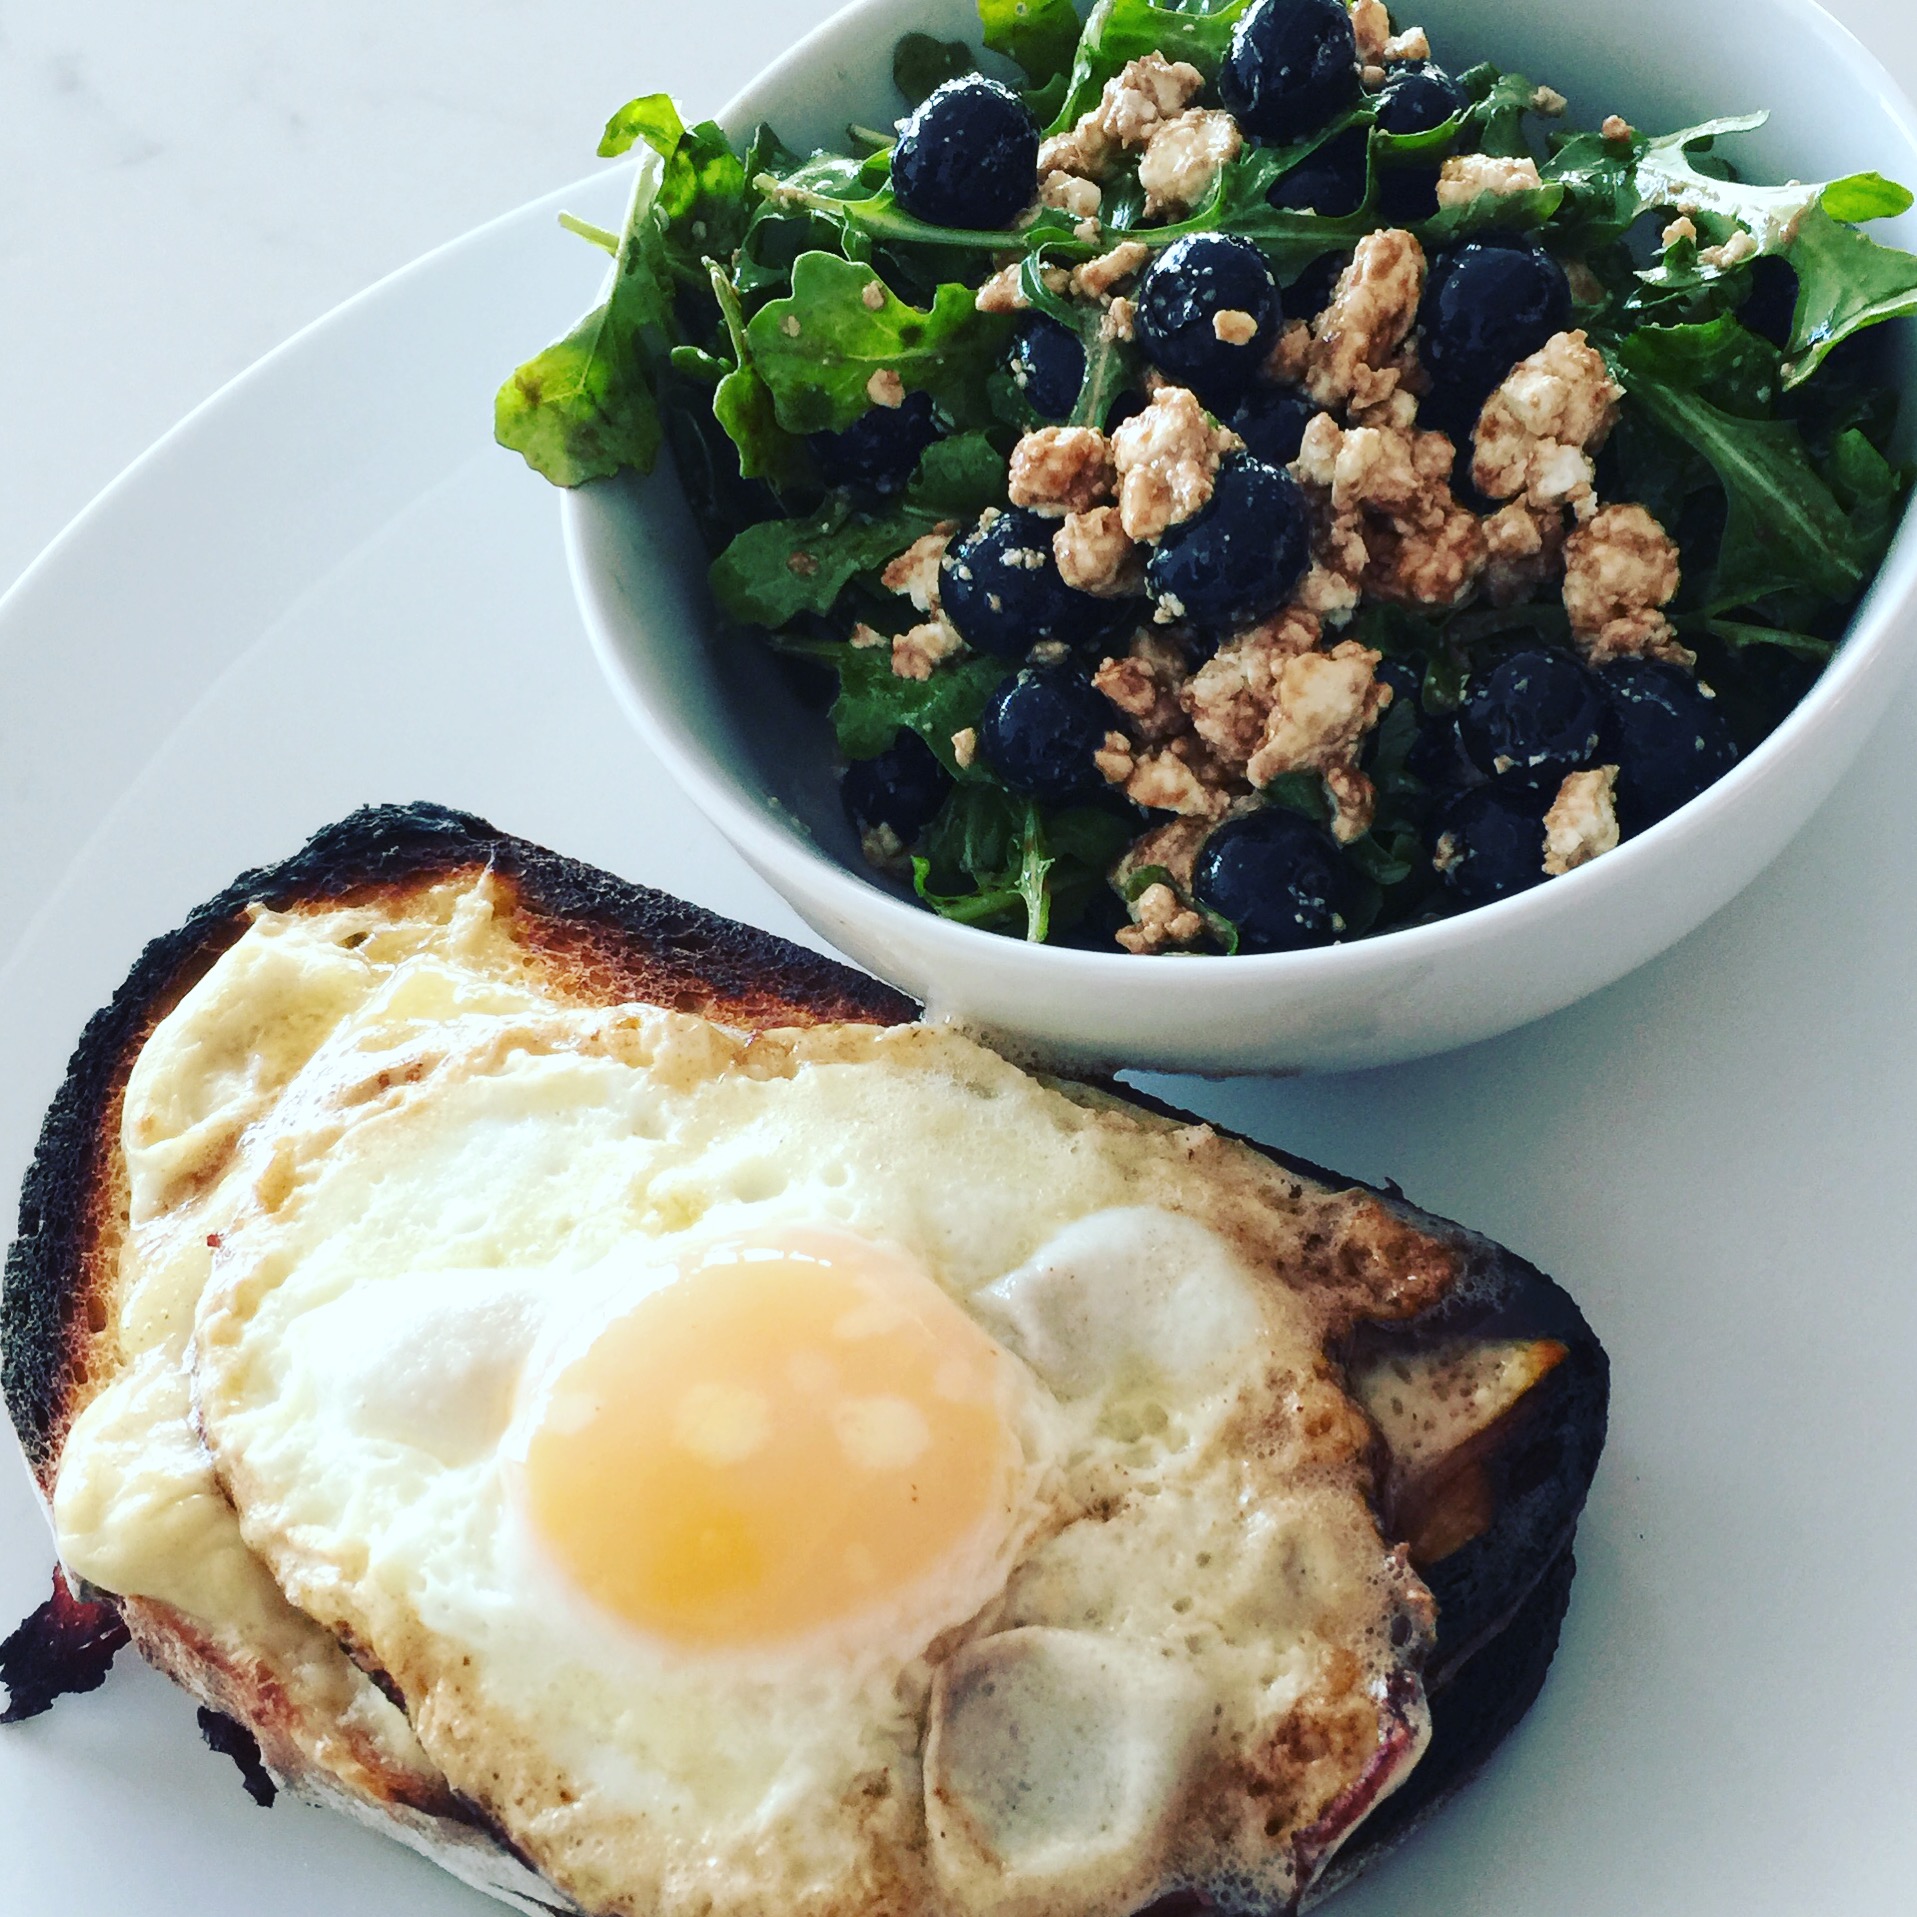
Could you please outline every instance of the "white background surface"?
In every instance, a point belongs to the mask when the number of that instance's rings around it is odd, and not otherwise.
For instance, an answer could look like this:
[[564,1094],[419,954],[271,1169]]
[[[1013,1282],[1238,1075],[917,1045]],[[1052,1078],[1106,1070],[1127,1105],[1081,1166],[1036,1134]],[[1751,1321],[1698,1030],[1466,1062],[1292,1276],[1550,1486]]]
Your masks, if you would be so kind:
[[[1580,1541],[1581,1579],[1563,1654],[1543,1702],[1487,1776],[1428,1836],[1339,1907],[1345,1913],[1908,1913],[1917,1876],[1917,1654],[1904,1619],[1917,1565],[1908,1519],[1916,1467],[1916,1030],[1908,986],[1917,926],[1905,797],[1917,735],[1917,693],[1907,694],[1845,790],[1761,883],[1668,958],[1586,1005],[1504,1041],[1408,1070],[1310,1085],[1177,1089],[1213,1113],[1360,1174],[1397,1176],[1417,1199],[1502,1237],[1563,1278],[1592,1315],[1618,1366],[1612,1447]],[[397,516],[381,504],[381,466],[301,505],[345,556],[288,601],[275,521],[243,513],[196,525],[191,496],[91,599],[68,581],[41,660],[8,659],[0,761],[0,1188],[16,1179],[67,1045],[138,944],[231,874],[362,798],[433,793],[624,871],[787,930],[792,921],[669,797],[597,692],[568,601],[549,504],[483,446],[484,391],[470,454],[392,476]],[[599,119],[624,96],[661,85],[715,107],[824,5],[394,4],[41,4],[0,8],[0,333],[10,392],[0,450],[0,577],[9,575],[157,431],[297,325],[434,242],[588,170]],[[0,1738],[0,1910],[446,1917],[488,1906],[387,1847],[294,1807],[261,1816],[193,1737],[190,1709],[160,1681],[129,1667],[102,1692]],[[474,369],[435,361],[432,313],[415,305],[387,363],[392,407],[457,421]],[[515,250],[552,289],[499,288],[500,331],[526,349],[575,303],[576,241]],[[0,1615],[38,1601],[48,1559],[24,1482],[0,1470]],[[148,672],[154,733],[116,759],[117,685],[89,703],[84,665]],[[200,461],[283,492],[291,449],[241,423]],[[1908,0],[1850,0],[1836,10],[1917,81]],[[74,762],[123,768],[122,786],[46,806],[62,753],[46,726],[68,727]],[[217,551],[233,583],[182,628],[169,579]],[[144,567],[188,687],[140,652]]]

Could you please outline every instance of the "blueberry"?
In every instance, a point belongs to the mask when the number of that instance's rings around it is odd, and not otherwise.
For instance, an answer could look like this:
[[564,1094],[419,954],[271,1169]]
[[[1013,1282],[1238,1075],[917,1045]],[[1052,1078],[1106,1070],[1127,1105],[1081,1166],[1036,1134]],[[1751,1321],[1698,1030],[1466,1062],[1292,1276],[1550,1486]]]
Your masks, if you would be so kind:
[[1626,836],[1640,832],[1676,811],[1732,768],[1739,755],[1730,727],[1717,705],[1686,671],[1657,661],[1625,659],[1606,667],[1597,675],[1611,710],[1616,760],[1619,766],[1617,801],[1620,825]]
[[1272,185],[1267,194],[1268,203],[1276,208],[1313,212],[1326,217],[1345,217],[1358,211],[1366,199],[1368,134],[1363,127],[1351,127],[1320,146]]
[[[1275,280],[1258,248],[1246,239],[1215,232],[1202,232],[1182,237],[1160,253],[1144,277],[1137,295],[1135,337],[1151,361],[1170,378],[1191,388],[1213,408],[1226,407],[1247,388],[1274,341],[1282,318],[1282,303]],[[1214,323],[1220,313],[1248,313],[1256,327],[1250,339],[1221,339]]]
[[1436,860],[1445,886],[1465,906],[1479,906],[1522,892],[1544,880],[1545,816],[1550,800],[1540,792],[1498,784],[1483,786],[1460,794],[1439,814],[1435,843]]
[[1194,870],[1193,891],[1201,906],[1236,925],[1241,953],[1292,951],[1331,944],[1343,935],[1353,907],[1351,870],[1325,830],[1290,810],[1268,807],[1222,825],[1205,843]]
[[1116,431],[1117,427],[1145,410],[1149,402],[1143,394],[1133,389],[1126,389],[1120,391],[1110,402],[1103,429],[1108,435]]
[[1097,791],[1104,782],[1092,760],[1108,732],[1116,728],[1119,714],[1082,673],[1068,666],[1023,669],[989,698],[979,729],[979,751],[1008,789],[1043,801],[1061,802]]
[[1485,401],[1515,366],[1573,323],[1572,297],[1563,268],[1533,242],[1480,240],[1468,243],[1439,259],[1428,282],[1420,311],[1422,363],[1435,384],[1425,415],[1455,438],[1468,436]]
[[1147,564],[1148,589],[1162,602],[1176,601],[1174,615],[1215,627],[1250,624],[1286,603],[1305,572],[1310,552],[1310,512],[1304,493],[1288,473],[1247,455],[1233,454],[1220,466],[1211,500],[1197,515],[1168,529]]
[[942,83],[905,121],[891,156],[891,178],[897,204],[909,216],[940,226],[985,229],[1008,227],[1035,199],[1039,132],[1030,112],[1009,89],[981,75],[968,75]]
[[1388,134],[1404,136],[1430,132],[1471,107],[1471,97],[1464,87],[1442,68],[1431,62],[1405,62],[1388,69],[1385,83],[1375,96],[1377,125]]
[[819,431],[808,436],[807,444],[822,475],[829,485],[859,485],[884,495],[898,492],[910,478],[926,448],[941,435],[929,394],[910,393],[898,408],[875,405],[843,432]]
[[1605,730],[1606,706],[1594,675],[1569,651],[1533,647],[1512,654],[1471,679],[1459,717],[1458,734],[1470,761],[1489,777],[1507,777],[1555,791],[1565,774],[1592,763]]
[[1041,641],[1081,642],[1096,636],[1112,618],[1112,605],[1068,587],[1058,573],[1052,546],[1058,522],[1022,508],[1002,512],[949,547],[941,564],[940,600],[945,616],[973,649],[1006,658],[1019,657]]
[[1306,429],[1320,409],[1301,393],[1293,389],[1262,386],[1254,389],[1231,415],[1229,423],[1253,457],[1272,467],[1285,467],[1298,457]]
[[1008,362],[1014,378],[1028,403],[1041,418],[1056,421],[1067,420],[1078,400],[1086,372],[1086,354],[1078,335],[1048,315],[1036,312],[1025,319],[1016,332]]
[[900,731],[891,746],[872,758],[855,761],[846,768],[841,785],[842,803],[855,829],[862,831],[879,826],[889,826],[904,846],[913,843],[936,814],[955,781],[917,732]]
[[1246,133],[1271,142],[1292,141],[1320,126],[1359,98],[1361,87],[1356,38],[1345,0],[1254,0],[1234,30],[1218,83],[1223,101]]
[[1349,252],[1323,254],[1308,266],[1282,293],[1285,311],[1294,318],[1315,319],[1329,304],[1351,258]]

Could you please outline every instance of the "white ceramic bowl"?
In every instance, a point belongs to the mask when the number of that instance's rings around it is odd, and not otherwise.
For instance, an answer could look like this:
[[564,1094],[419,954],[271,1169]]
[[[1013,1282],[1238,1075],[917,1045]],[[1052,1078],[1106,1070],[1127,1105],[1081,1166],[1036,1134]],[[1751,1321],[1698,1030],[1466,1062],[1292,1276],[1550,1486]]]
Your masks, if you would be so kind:
[[[1835,661],[1789,720],[1743,764],[1682,812],[1589,866],[1515,898],[1435,924],[1308,953],[1169,961],[1035,946],[946,922],[869,877],[838,806],[827,724],[792,697],[752,642],[720,635],[704,587],[702,553],[669,468],[647,479],[599,482],[563,498],[571,571],[589,632],[613,686],[648,743],[749,862],[836,948],[947,1016],[1004,1043],[1079,1067],[1124,1065],[1215,1074],[1347,1069],[1407,1060],[1488,1037],[1572,1003],[1663,951],[1734,896],[1777,855],[1841,778],[1896,689],[1917,646],[1917,527],[1908,522]],[[1767,106],[1771,125],[1738,143],[1737,156],[1757,177],[1823,179],[1870,167],[1917,185],[1917,111],[1864,47],[1809,0],[1612,0],[1582,8],[1549,0],[1404,0],[1400,13],[1425,25],[1448,66],[1490,57],[1564,90],[1580,125],[1614,112],[1656,130]],[[900,110],[889,67],[896,36],[911,28],[978,42],[972,0],[859,0],[794,48],[719,117],[735,137],[766,118],[795,146],[840,144],[847,121],[884,125]],[[1887,237],[1917,247],[1917,216],[1904,216]],[[1901,341],[1907,383],[1917,391],[1917,342]]]

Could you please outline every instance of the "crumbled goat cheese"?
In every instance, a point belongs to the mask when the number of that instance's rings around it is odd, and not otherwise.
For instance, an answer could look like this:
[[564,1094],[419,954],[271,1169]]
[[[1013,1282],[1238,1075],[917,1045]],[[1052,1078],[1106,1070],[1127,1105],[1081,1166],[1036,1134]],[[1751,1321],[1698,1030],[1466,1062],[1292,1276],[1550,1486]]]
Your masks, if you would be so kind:
[[1238,309],[1221,309],[1213,315],[1213,334],[1220,342],[1233,345],[1245,345],[1255,338],[1258,322],[1252,314]]
[[1520,497],[1536,508],[1569,506],[1580,519],[1588,519],[1597,508],[1593,454],[1602,447],[1616,424],[1623,392],[1583,331],[1558,334],[1513,370],[1485,404],[1476,429],[1472,481],[1490,500]]
[[1581,866],[1618,846],[1620,835],[1615,805],[1615,789],[1619,768],[1613,764],[1567,774],[1544,820],[1545,831],[1543,869],[1548,876],[1559,876]]
[[1368,65],[1382,60],[1393,34],[1388,9],[1382,0],[1354,0],[1351,10],[1351,18],[1360,61]]
[[1722,244],[1701,249],[1699,256],[1700,263],[1709,268],[1726,271],[1757,255],[1761,250],[1759,243],[1749,231],[1739,228]]
[[935,617],[896,636],[892,641],[891,670],[895,676],[914,681],[928,680],[936,666],[964,649],[964,643],[954,628],[941,617]]
[[1530,103],[1531,111],[1543,117],[1552,118],[1562,117],[1568,109],[1568,100],[1562,93],[1547,85],[1540,85],[1534,90]]
[[849,637],[849,643],[855,649],[866,649],[890,645],[890,638],[864,621],[860,621],[855,624]]
[[1086,511],[1110,498],[1116,480],[1111,443],[1102,432],[1087,427],[1055,426],[1030,431],[1019,440],[1012,453],[1008,478],[1010,502],[1053,518]]
[[1150,259],[1150,248],[1138,241],[1123,241],[1106,253],[1083,264],[1071,272],[1069,279],[1070,290],[1079,297],[1099,298],[1143,267]]
[[1146,215],[1181,215],[1198,206],[1209,193],[1221,169],[1238,155],[1243,143],[1240,131],[1231,114],[1220,110],[1192,108],[1160,124],[1152,133],[1139,165],[1139,180],[1146,196]]
[[1626,654],[1655,657],[1690,666],[1695,656],[1679,644],[1664,611],[1682,582],[1678,549],[1658,521],[1640,504],[1608,506],[1575,531],[1566,543],[1563,597],[1573,634],[1586,658],[1595,665]]
[[861,290],[861,302],[871,311],[882,311],[886,302],[886,290],[881,281],[875,279],[866,283]]
[[1370,562],[1364,576],[1364,589],[1374,597],[1400,604],[1433,607],[1453,607],[1463,603],[1475,589],[1489,560],[1484,534],[1477,516],[1453,500],[1435,525],[1407,527],[1391,520],[1368,522],[1365,535]]
[[1125,797],[1145,810],[1167,812],[1182,817],[1221,820],[1231,808],[1232,800],[1225,772],[1211,760],[1201,741],[1187,734],[1148,750],[1130,743],[1123,733],[1109,733],[1104,749],[1094,755],[1094,763],[1107,782],[1121,789]]
[[1223,764],[1242,770],[1264,743],[1276,694],[1278,675],[1288,658],[1313,650],[1323,632],[1318,618],[1293,607],[1223,642],[1180,691],[1180,700],[1195,729]]
[[1130,341],[1134,336],[1136,312],[1134,301],[1122,296],[1115,296],[1110,301],[1100,322],[1100,338],[1108,341],[1113,340]]
[[902,380],[894,369],[878,369],[867,380],[866,389],[869,398],[875,405],[895,410],[902,405],[906,395]]
[[1128,721],[1132,736],[1146,745],[1157,744],[1189,730],[1189,722],[1179,696],[1189,676],[1183,653],[1176,643],[1156,633],[1141,631],[1134,638],[1125,658],[1106,657],[1094,675],[1092,683]]
[[928,613],[936,611],[939,604],[938,581],[940,565],[952,535],[957,529],[956,522],[944,521],[916,541],[887,565],[881,575],[881,582],[888,591],[907,596],[917,611]]
[[1098,597],[1127,597],[1143,587],[1145,553],[1124,530],[1120,509],[1113,505],[1100,505],[1086,511],[1069,513],[1053,537],[1053,554],[1061,579],[1068,586]]
[[1130,906],[1136,923],[1117,931],[1116,941],[1133,955],[1150,955],[1167,949],[1189,947],[1201,939],[1206,927],[1199,913],[1184,904],[1173,889],[1161,882],[1148,886]]
[[1102,192],[1097,182],[1060,170],[1054,170],[1043,176],[1039,190],[1040,205],[1062,210],[1076,218],[1090,218],[1099,212],[1102,201]]
[[1695,222],[1687,215],[1681,215],[1662,230],[1661,243],[1666,250],[1682,242],[1696,242],[1699,236]]
[[1311,323],[1304,319],[1293,319],[1281,329],[1261,370],[1262,377],[1270,382],[1289,385],[1302,385],[1309,366],[1312,347]]
[[955,762],[961,770],[969,769],[975,760],[978,744],[978,734],[976,728],[966,727],[952,734],[950,741]]
[[1504,197],[1539,188],[1542,183],[1534,158],[1509,158],[1480,154],[1454,156],[1443,163],[1436,191],[1440,208],[1467,205],[1486,194]]
[[1038,168],[1041,176],[1057,170],[1092,179],[1105,178],[1124,150],[1144,146],[1158,125],[1182,112],[1204,87],[1204,75],[1186,62],[1171,62],[1155,52],[1132,61],[1103,87],[1099,102],[1064,133],[1048,138],[1039,149]]
[[1487,598],[1497,607],[1507,607],[1527,601],[1538,587],[1562,572],[1565,529],[1563,512],[1557,508],[1536,509],[1519,499],[1483,520],[1488,559],[1483,583]]
[[1613,114],[1605,119],[1600,129],[1602,138],[1607,142],[1616,143],[1628,142],[1635,138],[1635,128],[1621,116]]
[[1149,405],[1117,428],[1111,441],[1119,483],[1118,502],[1124,531],[1135,540],[1156,540],[1166,529],[1195,515],[1210,499],[1221,456],[1242,444],[1232,432],[1215,425],[1195,396],[1185,388],[1167,385],[1155,393]]
[[1389,703],[1393,692],[1374,675],[1382,655],[1348,639],[1325,651],[1308,651],[1285,658],[1277,668],[1265,737],[1247,765],[1247,777],[1261,787],[1282,774],[1302,771],[1341,772],[1332,794],[1338,807],[1332,830],[1342,843],[1352,841],[1369,829],[1370,783],[1353,777],[1362,741]]
[[[1123,892],[1133,877],[1148,867],[1156,867],[1168,874],[1176,889],[1189,895],[1193,882],[1196,858],[1213,828],[1210,821],[1174,817],[1149,829],[1126,850],[1110,874],[1111,882]],[[1254,802],[1244,799],[1234,809],[1243,808]]]
[[1428,35],[1422,27],[1414,27],[1390,36],[1382,50],[1382,60],[1387,64],[1428,61],[1432,56]]
[[1395,362],[1415,326],[1425,279],[1425,257],[1417,239],[1407,231],[1387,228],[1360,241],[1327,307],[1314,323],[1312,345],[1304,383],[1312,398],[1322,406],[1377,404],[1399,386],[1408,368]]
[[861,850],[867,862],[877,869],[886,870],[894,869],[903,863],[904,845],[893,827],[883,822],[862,829],[860,834]]

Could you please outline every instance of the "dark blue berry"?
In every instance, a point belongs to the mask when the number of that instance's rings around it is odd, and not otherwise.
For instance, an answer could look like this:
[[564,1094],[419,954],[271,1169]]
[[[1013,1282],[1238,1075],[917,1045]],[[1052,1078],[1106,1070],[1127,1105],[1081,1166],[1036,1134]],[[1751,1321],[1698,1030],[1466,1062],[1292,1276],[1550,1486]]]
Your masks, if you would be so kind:
[[823,478],[833,486],[860,486],[885,495],[899,491],[910,478],[926,448],[942,434],[929,395],[921,392],[908,395],[899,407],[873,406],[843,432],[819,431],[808,436],[807,443]]
[[979,751],[1009,790],[1043,801],[1060,802],[1097,791],[1104,782],[1092,759],[1118,721],[1117,711],[1081,672],[1067,666],[1024,669],[989,698],[979,729]]
[[[1247,389],[1275,339],[1282,319],[1281,296],[1262,254],[1249,240],[1216,232],[1201,232],[1179,239],[1157,256],[1140,285],[1134,328],[1139,345],[1154,364],[1171,379],[1190,388],[1215,409],[1228,406]],[[1243,342],[1219,338],[1214,321],[1225,312],[1248,313],[1256,324],[1253,336]]]
[[1009,89],[981,75],[967,75],[941,84],[904,123],[891,157],[891,179],[898,206],[910,216],[935,225],[975,229],[1007,228],[1035,199],[1039,131],[1029,111]]
[[1111,604],[1068,587],[1058,573],[1052,543],[1059,523],[1023,508],[1003,511],[948,548],[940,567],[940,604],[950,623],[973,649],[1005,658],[1021,657],[1040,642],[1082,643],[1102,631],[1114,615]]
[[1641,832],[1686,804],[1731,769],[1739,755],[1729,724],[1714,700],[1681,668],[1655,661],[1626,659],[1603,668],[1598,676],[1611,710],[1612,738],[1606,744],[1619,766],[1617,805],[1621,830],[1627,835]]
[[1315,319],[1328,305],[1351,258],[1350,253],[1329,253],[1312,262],[1281,294],[1286,314],[1297,319]]
[[1118,426],[1145,410],[1148,402],[1144,394],[1132,389],[1126,389],[1119,392],[1110,402],[1103,430],[1108,434],[1115,432]]
[[1224,824],[1207,839],[1194,869],[1193,892],[1201,906],[1236,925],[1240,953],[1262,953],[1291,951],[1328,945],[1343,936],[1352,910],[1352,872],[1325,830],[1292,811],[1269,807]]
[[1261,386],[1254,389],[1231,415],[1229,423],[1253,457],[1273,467],[1287,466],[1299,456],[1305,430],[1320,409],[1300,392],[1289,388]]
[[1381,168],[1376,206],[1377,217],[1387,224],[1398,227],[1414,226],[1434,215],[1438,209],[1437,189],[1440,169],[1431,164],[1414,162]]
[[1313,212],[1325,217],[1345,217],[1358,211],[1366,198],[1368,133],[1363,127],[1351,127],[1318,147],[1272,185],[1266,199],[1275,208]]
[[1196,516],[1167,529],[1147,565],[1148,588],[1173,614],[1210,627],[1227,627],[1255,622],[1285,604],[1304,575],[1310,554],[1310,511],[1304,493],[1288,473],[1244,454],[1233,454],[1221,464],[1210,501]]
[[904,846],[913,843],[938,811],[955,781],[917,732],[901,731],[889,748],[872,758],[855,761],[846,768],[841,787],[842,803],[855,829],[862,831],[879,826],[889,826]]
[[1545,815],[1551,797],[1539,791],[1496,784],[1461,793],[1438,815],[1434,861],[1449,892],[1465,906],[1480,906],[1518,893],[1544,881]]
[[1086,372],[1086,357],[1082,341],[1073,331],[1044,313],[1033,313],[1023,321],[1015,334],[1008,365],[1028,404],[1041,418],[1060,422],[1069,417],[1078,400]]
[[1405,62],[1388,69],[1386,81],[1375,96],[1377,126],[1389,134],[1405,136],[1431,132],[1471,107],[1471,96],[1461,84],[1442,68],[1431,62]]
[[1361,81],[1355,34],[1345,0],[1254,0],[1234,30],[1218,83],[1223,101],[1246,133],[1271,142],[1291,142],[1314,130],[1359,98]]
[[1454,437],[1468,436],[1486,400],[1515,366],[1573,323],[1572,297],[1563,268],[1544,250],[1528,241],[1470,241],[1435,264],[1420,308],[1420,357],[1435,386],[1424,415]]
[[1589,765],[1597,754],[1605,727],[1606,709],[1602,692],[1592,673],[1569,651],[1531,647],[1512,654],[1471,679],[1458,719],[1459,738],[1470,760],[1488,777],[1509,778],[1556,789],[1566,773]]

